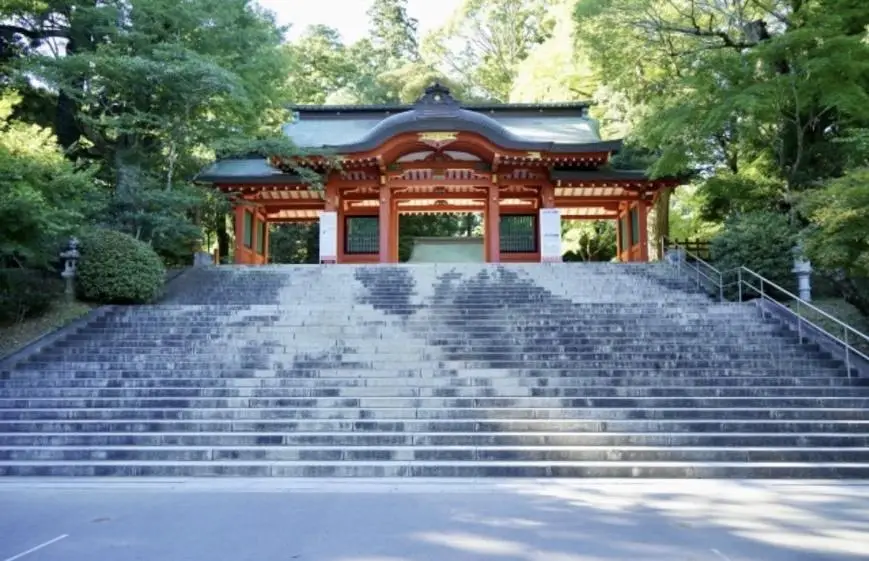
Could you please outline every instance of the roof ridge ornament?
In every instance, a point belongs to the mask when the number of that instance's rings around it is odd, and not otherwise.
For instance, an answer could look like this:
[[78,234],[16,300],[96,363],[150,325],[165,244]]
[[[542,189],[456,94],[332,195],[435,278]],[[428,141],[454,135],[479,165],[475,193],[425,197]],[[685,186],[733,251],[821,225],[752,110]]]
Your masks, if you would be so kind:
[[436,105],[449,106],[453,106],[457,107],[459,103],[451,94],[450,89],[436,80],[432,85],[426,88],[423,95],[415,102],[415,107]]

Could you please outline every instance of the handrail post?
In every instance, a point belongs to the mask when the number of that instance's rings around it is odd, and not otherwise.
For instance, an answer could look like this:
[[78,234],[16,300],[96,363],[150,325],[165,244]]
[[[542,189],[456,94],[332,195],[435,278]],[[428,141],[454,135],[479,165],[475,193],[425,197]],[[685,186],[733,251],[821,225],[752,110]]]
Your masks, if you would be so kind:
[[743,288],[742,269],[740,268],[737,270],[738,274],[738,300],[741,304],[743,301],[743,294],[742,292]]
[[797,313],[798,331],[799,343],[802,344],[803,340],[802,324],[801,301],[797,299]]
[[723,303],[724,301],[724,288],[723,284],[724,280],[723,274],[720,270],[718,275],[719,277],[719,303]]
[[843,327],[844,336],[843,338],[845,350],[845,360],[847,376],[850,380],[851,376],[850,353],[850,346],[848,340],[848,328]]

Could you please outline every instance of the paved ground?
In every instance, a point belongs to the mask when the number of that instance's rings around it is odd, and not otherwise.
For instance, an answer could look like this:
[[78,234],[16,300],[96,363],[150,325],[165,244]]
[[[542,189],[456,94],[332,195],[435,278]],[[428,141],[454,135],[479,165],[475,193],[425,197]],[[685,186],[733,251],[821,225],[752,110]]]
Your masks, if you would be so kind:
[[0,561],[416,561],[420,560],[635,561],[788,561],[869,559],[869,483],[799,483],[712,481],[407,481],[227,480],[164,481],[96,480],[5,480],[0,480]]

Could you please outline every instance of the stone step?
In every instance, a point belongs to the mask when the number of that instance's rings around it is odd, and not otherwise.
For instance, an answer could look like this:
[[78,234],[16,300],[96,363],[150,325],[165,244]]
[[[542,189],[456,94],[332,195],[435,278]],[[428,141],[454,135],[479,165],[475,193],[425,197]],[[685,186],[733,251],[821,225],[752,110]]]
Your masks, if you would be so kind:
[[376,338],[378,333],[401,329],[410,334],[441,335],[445,337],[488,333],[494,331],[516,336],[521,333],[544,332],[549,329],[558,329],[566,335],[581,334],[588,337],[609,335],[613,333],[625,333],[635,336],[668,336],[676,338],[708,329],[718,333],[741,335],[743,339],[753,336],[767,336],[785,333],[784,328],[774,324],[761,324],[754,322],[664,322],[656,323],[651,321],[631,323],[618,321],[597,324],[579,319],[567,319],[562,323],[539,321],[523,323],[503,321],[487,322],[475,322],[466,318],[457,318],[451,322],[439,322],[428,318],[413,322],[406,322],[401,326],[372,323],[366,326],[363,322],[348,320],[328,322],[319,321],[275,322],[233,324],[218,322],[169,322],[149,324],[143,321],[137,325],[95,325],[86,327],[88,333],[100,335],[108,331],[117,333],[164,337],[171,335],[193,335],[201,333],[226,334],[231,331],[240,334],[286,334],[302,328],[307,332],[332,336],[349,335],[366,338]]
[[596,314],[630,317],[645,315],[652,317],[684,313],[690,316],[750,317],[760,315],[755,304],[721,304],[709,301],[687,301],[660,299],[651,304],[589,301],[576,302],[547,293],[521,298],[508,294],[472,295],[473,301],[436,300],[427,294],[404,294],[391,298],[372,299],[366,296],[346,298],[346,287],[336,287],[337,293],[327,301],[312,300],[309,293],[295,301],[287,300],[263,306],[214,304],[182,306],[160,305],[125,307],[113,307],[100,317],[99,321],[121,321],[142,316],[161,318],[177,317],[194,319],[198,317],[221,318],[230,315],[258,317],[268,317],[276,315],[292,315],[299,312],[313,313],[325,316],[346,314],[351,311],[373,313],[379,310],[425,311],[433,313],[466,314],[495,311],[522,312],[536,309],[551,315],[560,311],[567,314],[592,316]]
[[796,420],[774,419],[613,419],[601,420],[579,419],[394,419],[216,419],[206,420],[150,419],[0,420],[0,433],[43,432],[88,433],[114,432],[118,433],[215,432],[247,433],[302,432],[407,433],[496,432],[500,433],[527,432],[592,433],[608,432],[657,433],[767,433],[771,432],[824,434],[829,433],[869,433],[869,420],[821,419],[802,419]]
[[869,478],[869,465],[864,463],[802,462],[646,462],[491,462],[487,461],[465,462],[434,461],[428,462],[245,462],[132,462],[99,460],[76,462],[0,462],[0,476],[115,476],[194,477],[234,476],[253,477],[478,477],[659,478],[809,478]]
[[[741,347],[737,344],[725,345],[691,345],[688,341],[678,344],[659,344],[649,341],[645,346],[593,345],[582,344],[522,345],[517,348],[515,344],[486,345],[483,355],[496,353],[533,352],[537,355],[548,354],[576,353],[583,355],[637,356],[646,358],[660,356],[671,358],[675,355],[735,355],[743,352],[750,356],[802,358],[808,356],[829,359],[830,355],[821,351],[815,346],[769,346],[757,345]],[[473,351],[472,344],[465,343],[445,344],[437,346],[404,342],[398,346],[393,342],[378,340],[360,348],[349,348],[336,342],[328,346],[302,344],[267,343],[271,356],[275,353],[297,355],[301,353],[338,353],[355,357],[365,355],[388,356],[428,356],[439,353],[469,353]],[[214,353],[200,344],[191,344],[162,346],[158,343],[131,345],[125,342],[124,344],[102,345],[66,345],[42,354],[41,357],[80,357],[85,356],[112,357],[144,354],[162,356],[173,356],[192,353],[205,356]],[[250,351],[251,345],[228,342],[221,345],[221,354]]]
[[112,308],[99,317],[100,321],[122,321],[141,316],[161,318],[179,317],[192,319],[197,317],[218,318],[233,316],[267,317],[277,315],[291,315],[301,312],[330,316],[357,312],[361,314],[398,310],[411,312],[424,310],[428,313],[463,314],[487,313],[495,311],[520,313],[536,309],[551,315],[561,311],[567,314],[592,316],[596,314],[630,317],[645,315],[666,317],[685,312],[688,316],[748,317],[760,315],[756,304],[727,305],[709,301],[686,301],[678,299],[657,298],[653,306],[638,302],[626,303],[607,301],[577,301],[547,293],[532,295],[491,294],[485,295],[463,295],[461,301],[446,299],[440,300],[428,294],[402,294],[392,298],[373,299],[364,295],[348,297],[346,287],[336,287],[332,298],[326,301],[312,299],[309,293],[296,300],[287,299],[265,306],[241,305],[237,306],[216,304],[212,305],[177,306],[161,305]]
[[659,372],[651,372],[646,376],[615,375],[611,376],[596,376],[530,377],[517,375],[510,377],[455,376],[449,377],[386,377],[380,376],[279,378],[273,375],[269,377],[238,377],[231,375],[220,377],[189,377],[95,376],[93,372],[74,373],[73,377],[67,372],[49,374],[15,371],[15,377],[2,382],[2,388],[247,388],[295,388],[337,390],[349,388],[389,389],[413,389],[437,391],[468,389],[496,389],[500,391],[512,391],[529,388],[540,390],[584,391],[589,388],[608,388],[622,390],[633,388],[646,389],[679,387],[689,389],[699,388],[750,389],[762,387],[787,389],[792,388],[824,387],[834,389],[867,389],[869,381],[845,376],[819,375],[802,377],[763,375],[733,375],[728,377],[663,375]]
[[[201,300],[193,305],[156,305],[137,308],[114,308],[107,317],[119,317],[136,313],[178,314],[185,315],[193,312],[218,316],[235,313],[268,314],[305,309],[334,313],[350,310],[364,311],[401,309],[414,310],[424,309],[432,311],[471,311],[479,309],[529,309],[533,304],[550,311],[561,308],[568,312],[588,313],[592,311],[619,314],[687,312],[730,313],[739,314],[758,310],[754,304],[728,306],[701,296],[686,296],[679,292],[666,293],[659,290],[637,290],[635,285],[615,286],[610,284],[605,290],[590,288],[588,292],[573,293],[567,288],[553,288],[559,292],[515,293],[493,291],[479,294],[463,293],[459,296],[441,297],[424,292],[401,293],[393,297],[372,297],[352,287],[340,286],[320,288],[324,294],[332,294],[331,298],[312,298],[308,291],[302,291],[303,296],[295,297],[279,296],[269,299],[268,306],[253,306],[249,303],[234,305],[220,304],[232,298],[232,294],[213,295],[213,300]],[[644,302],[655,302],[658,306],[648,306]]]
[[467,371],[493,369],[570,370],[576,373],[612,370],[645,370],[649,371],[703,369],[708,370],[721,369],[724,374],[731,371],[774,369],[779,372],[810,372],[820,369],[835,370],[842,367],[841,361],[834,359],[820,359],[798,358],[780,360],[772,357],[751,359],[721,357],[698,359],[647,358],[634,360],[594,359],[565,355],[540,358],[532,354],[527,358],[508,356],[474,360],[455,360],[435,354],[428,359],[379,357],[375,359],[355,360],[351,354],[345,359],[300,355],[273,355],[252,353],[248,356],[230,356],[224,359],[217,352],[202,355],[201,360],[190,360],[191,356],[139,357],[134,360],[108,362],[77,360],[61,357],[51,361],[51,355],[30,360],[27,365],[34,370],[48,370],[60,364],[63,370],[88,370],[94,372],[130,371],[134,372],[170,370],[184,372],[209,372],[214,373],[247,369],[269,369],[274,363],[285,363],[287,367],[296,370],[315,369],[321,372],[333,371],[344,375],[343,370],[358,370],[370,374],[372,370],[422,371],[434,363],[437,368]]
[[231,328],[240,329],[292,329],[302,327],[316,327],[324,329],[368,330],[372,328],[385,328],[420,329],[426,327],[438,330],[457,327],[470,328],[497,328],[510,330],[554,327],[561,328],[582,327],[588,330],[606,332],[615,328],[634,328],[652,332],[659,329],[712,327],[721,330],[733,327],[743,327],[757,333],[780,332],[783,328],[773,322],[762,323],[759,319],[730,317],[726,318],[705,317],[699,318],[681,318],[649,317],[641,319],[583,315],[530,315],[522,320],[517,320],[504,313],[493,313],[486,316],[435,315],[426,313],[415,316],[393,316],[400,319],[385,319],[378,313],[326,317],[310,314],[288,314],[272,318],[231,317],[186,319],[174,317],[156,318],[143,318],[139,321],[119,321],[95,322],[87,325],[87,330],[100,333],[109,330],[121,330],[135,332],[150,332],[164,328],[217,329]]
[[454,387],[475,386],[504,388],[525,386],[529,387],[606,386],[614,387],[697,386],[747,386],[780,385],[785,386],[830,385],[835,386],[865,384],[867,380],[845,377],[842,372],[832,373],[814,371],[804,376],[776,372],[740,371],[669,371],[653,370],[613,371],[541,370],[537,371],[505,370],[450,372],[437,372],[421,370],[390,373],[385,372],[317,371],[278,374],[270,370],[251,369],[246,371],[228,371],[215,375],[212,371],[202,378],[184,372],[170,371],[141,372],[137,371],[16,371],[11,374],[15,377],[4,383],[4,387],[13,387],[14,382],[23,381],[22,386],[27,387],[34,383],[40,387],[48,387],[52,385],[89,387],[93,384],[104,387],[130,387],[136,382],[143,385],[225,386],[296,387],[339,387],[356,386],[379,387]]
[[[300,364],[315,361],[322,367],[331,364],[338,368],[347,363],[384,364],[426,364],[431,361],[514,362],[533,363],[568,360],[584,365],[612,364],[646,366],[651,362],[676,365],[703,364],[729,366],[772,364],[782,367],[797,366],[834,368],[842,364],[839,359],[815,356],[805,352],[784,352],[754,351],[736,352],[658,351],[613,353],[609,351],[585,352],[569,348],[515,349],[510,348],[477,350],[455,349],[410,351],[398,348],[387,351],[339,349],[328,353],[330,358],[325,359],[292,349],[283,350],[270,347],[263,354],[272,363]],[[117,365],[144,363],[169,363],[188,362],[195,357],[199,357],[198,364],[225,364],[240,360],[253,360],[257,349],[243,348],[235,352],[231,349],[222,349],[219,353],[205,349],[196,352],[182,350],[172,353],[160,349],[123,352],[115,349],[83,352],[53,350],[42,353],[32,363],[49,362],[87,363],[99,362],[102,369],[110,369]]]
[[323,409],[346,408],[368,410],[384,408],[457,409],[470,408],[491,409],[537,408],[541,409],[562,408],[568,409],[601,408],[660,409],[683,408],[712,409],[768,408],[821,409],[869,409],[869,397],[698,397],[668,397],[487,397],[465,398],[439,397],[321,397],[297,398],[253,397],[211,398],[205,397],[183,398],[149,397],[125,398],[0,398],[0,410],[13,409],[85,409],[136,408],[141,410],[192,409],[238,409],[242,408],[263,409],[283,408],[294,409]]
[[865,382],[854,378],[849,380],[842,371],[831,372],[816,370],[803,372],[781,371],[722,371],[719,375],[674,370],[612,371],[541,371],[523,374],[518,372],[496,370],[491,373],[484,371],[457,373],[433,373],[417,370],[398,371],[394,373],[345,370],[298,370],[283,372],[262,369],[234,370],[228,369],[219,373],[169,370],[165,371],[106,370],[102,371],[14,371],[12,380],[33,379],[34,374],[42,377],[39,381],[41,387],[51,387],[53,382],[63,387],[92,379],[104,387],[123,383],[126,387],[134,380],[162,385],[164,380],[175,380],[177,384],[189,385],[202,380],[213,380],[215,386],[231,386],[294,387],[298,386],[335,387],[354,385],[404,387],[440,387],[481,386],[503,388],[518,386],[548,387],[577,386],[607,386],[616,387],[639,386],[706,386],[807,385],[827,384],[834,385],[851,385]]
[[229,461],[252,462],[346,462],[369,461],[427,462],[436,461],[465,462],[565,462],[656,462],[667,461],[690,462],[824,462],[865,463],[869,469],[869,447],[721,447],[621,446],[617,447],[593,446],[366,446],[323,447],[301,446],[207,447],[164,445],[159,447],[12,446],[0,449],[0,462],[61,462],[106,461],[151,462],[167,461],[186,462]]
[[670,387],[639,386],[635,387],[574,387],[486,386],[450,388],[424,387],[364,387],[308,388],[247,386],[241,387],[202,387],[192,383],[185,387],[135,387],[113,388],[86,386],[62,387],[47,387],[39,385],[0,388],[0,399],[109,399],[180,398],[261,398],[271,399],[292,398],[478,398],[677,398],[702,399],[706,398],[805,399],[838,398],[869,398],[869,387],[813,386],[808,387],[790,386],[728,387],[715,386],[697,387],[674,386]]
[[740,407],[606,407],[585,408],[539,407],[535,408],[453,407],[448,408],[398,407],[371,407],[363,408],[341,407],[297,408],[234,408],[228,407],[191,409],[183,407],[145,408],[52,408],[0,409],[0,420],[12,421],[37,420],[157,420],[164,419],[209,421],[218,419],[233,420],[369,420],[373,419],[422,420],[430,419],[453,420],[593,420],[601,421],[618,420],[710,420],[721,419],[734,420],[771,419],[781,421],[794,420],[869,421],[869,409],[842,407],[769,407],[744,405]]
[[25,446],[80,446],[112,448],[118,446],[152,447],[167,446],[253,447],[258,446],[511,446],[584,446],[588,447],[641,446],[664,446],[669,447],[692,446],[762,447],[767,448],[804,446],[825,448],[829,447],[862,448],[869,446],[869,433],[788,433],[784,432],[726,433],[642,433],[588,432],[572,434],[568,432],[517,432],[513,433],[493,432],[400,433],[380,432],[370,433],[352,432],[337,432],[238,433],[230,432],[175,433],[141,432],[126,434],[114,432],[68,433],[59,432],[15,433],[0,433],[0,447]]

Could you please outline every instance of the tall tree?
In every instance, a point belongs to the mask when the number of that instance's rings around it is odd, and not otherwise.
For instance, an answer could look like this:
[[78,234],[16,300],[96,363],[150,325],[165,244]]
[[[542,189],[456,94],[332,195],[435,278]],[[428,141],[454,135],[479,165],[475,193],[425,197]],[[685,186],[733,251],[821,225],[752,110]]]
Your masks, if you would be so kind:
[[583,50],[575,48],[576,23],[572,17],[575,0],[561,0],[551,7],[550,16],[556,21],[551,36],[529,49],[528,56],[517,65],[510,92],[510,102],[556,102],[576,100],[591,100],[600,86],[600,81]]
[[468,89],[480,96],[501,101],[508,101],[519,64],[526,58],[533,47],[545,41],[551,34],[555,20],[548,15],[556,0],[466,0],[445,26],[426,37],[423,43],[426,57],[436,62],[442,70],[461,79]]
[[371,7],[367,12],[370,20],[370,29],[371,41],[375,49],[384,53],[387,60],[392,61],[418,61],[420,57],[417,34],[418,23],[416,19],[409,16],[407,12],[407,0],[375,0]]
[[[227,138],[262,136],[286,120],[284,105],[286,54],[281,50],[282,30],[250,0],[92,0],[78,2],[71,8],[58,1],[56,17],[29,18],[31,22],[56,21],[57,35],[67,37],[66,53],[33,54],[23,71],[57,94],[59,139],[75,153],[101,161],[105,180],[112,184],[112,214],[107,221],[170,252],[188,254],[200,229],[190,221],[203,197],[187,182],[209,157],[209,148]],[[44,23],[32,27],[40,30]]]
[[37,125],[25,123],[12,118],[14,109],[22,97],[11,92],[0,96],[0,222],[0,266],[43,266],[55,258],[60,237],[74,232],[101,211],[104,200],[99,193],[92,169],[74,164],[65,158],[51,130]]
[[307,28],[300,37],[285,47],[289,64],[287,80],[290,99],[295,103],[323,104],[330,94],[341,89],[357,85],[359,76],[366,70],[355,63],[362,61],[342,42],[339,32],[335,29],[324,25],[316,25]]

